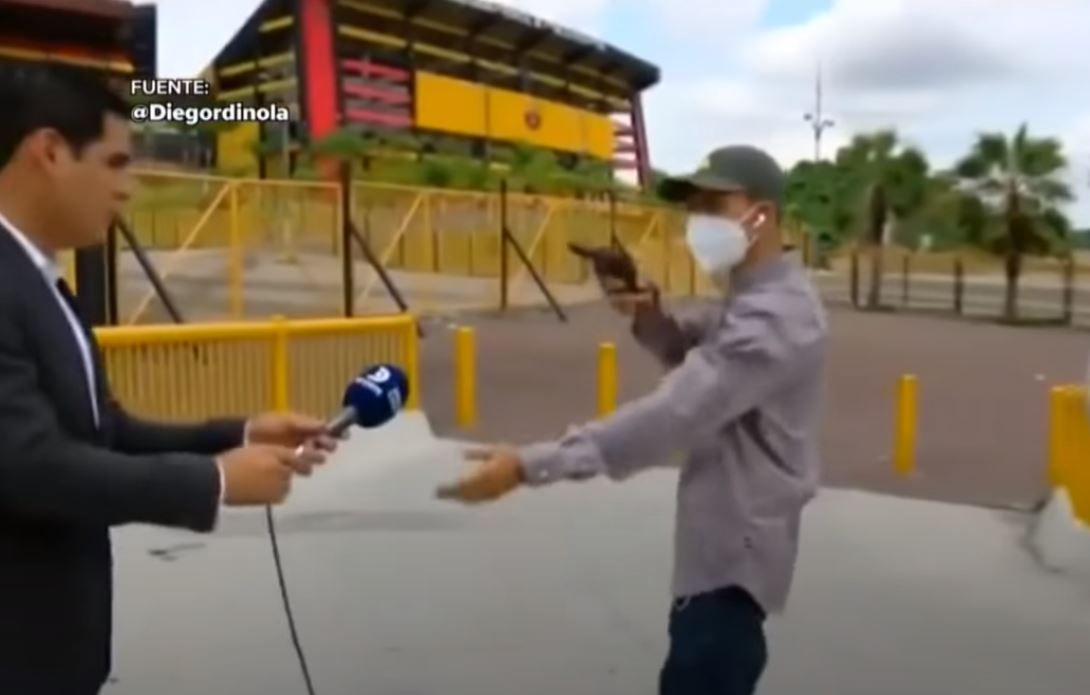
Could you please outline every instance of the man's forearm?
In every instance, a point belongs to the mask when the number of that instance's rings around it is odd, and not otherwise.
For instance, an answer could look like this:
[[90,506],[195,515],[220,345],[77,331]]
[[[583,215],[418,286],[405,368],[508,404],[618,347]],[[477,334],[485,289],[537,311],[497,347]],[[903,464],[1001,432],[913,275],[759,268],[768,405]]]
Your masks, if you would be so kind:
[[165,454],[150,456],[131,456],[72,441],[55,440],[51,442],[17,442],[17,447],[5,447],[0,453],[0,507],[19,516],[100,525],[146,523],[208,532],[214,526],[220,501],[221,479],[215,461],[208,456],[189,454]]
[[522,448],[519,452],[525,484],[532,486],[542,486],[562,480],[581,480],[590,478],[605,472],[605,463],[593,442],[582,431],[573,428],[566,437],[558,441],[537,443]]
[[245,419],[216,419],[201,423],[183,424],[151,422],[131,415],[115,403],[111,409],[114,448],[120,451],[132,454],[148,454],[172,452],[183,452],[213,456],[243,444]]
[[635,313],[631,326],[631,331],[636,340],[646,349],[658,358],[665,367],[675,367],[683,361],[687,351],[699,342],[701,334],[700,321],[688,320],[680,320],[672,314],[664,311],[658,305],[650,307],[641,307]]

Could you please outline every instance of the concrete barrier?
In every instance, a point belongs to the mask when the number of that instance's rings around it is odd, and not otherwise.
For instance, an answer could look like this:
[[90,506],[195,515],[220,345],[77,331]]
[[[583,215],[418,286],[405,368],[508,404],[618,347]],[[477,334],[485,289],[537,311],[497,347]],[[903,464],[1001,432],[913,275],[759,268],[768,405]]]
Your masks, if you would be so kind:
[[1060,572],[1090,586],[1090,527],[1077,518],[1069,493],[1065,488],[1056,488],[1033,524],[1031,535],[1031,545],[1040,562],[1049,570]]

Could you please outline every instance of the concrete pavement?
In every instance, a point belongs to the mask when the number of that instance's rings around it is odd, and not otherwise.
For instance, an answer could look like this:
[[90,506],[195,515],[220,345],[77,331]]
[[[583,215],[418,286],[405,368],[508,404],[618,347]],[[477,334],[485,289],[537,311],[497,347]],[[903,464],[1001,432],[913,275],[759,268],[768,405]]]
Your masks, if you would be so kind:
[[[432,439],[424,419],[410,415],[379,431],[357,432],[326,470],[297,484],[290,501],[278,511],[285,571],[319,695],[554,695],[652,694],[664,650],[675,470],[653,471],[622,484],[596,481],[516,494],[492,506],[466,510],[433,501],[433,486],[460,470],[457,442]],[[787,613],[770,624],[771,663],[760,692],[767,695],[917,695],[922,692],[967,695],[1082,695],[1090,682],[1090,588],[1039,568],[1022,544],[1026,518],[986,510],[829,489],[808,509],[796,589]],[[262,512],[230,510],[217,533],[206,537],[143,526],[116,531],[116,682],[105,691],[111,695],[176,695],[204,692],[256,695],[304,693],[280,605]]]

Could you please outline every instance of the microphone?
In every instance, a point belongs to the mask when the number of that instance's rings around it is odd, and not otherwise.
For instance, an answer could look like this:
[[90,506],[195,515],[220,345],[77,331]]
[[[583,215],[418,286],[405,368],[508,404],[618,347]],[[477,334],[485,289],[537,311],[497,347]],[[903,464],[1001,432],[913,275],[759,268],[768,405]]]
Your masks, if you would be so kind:
[[327,423],[327,432],[334,436],[339,436],[353,424],[365,428],[373,428],[383,425],[394,417],[403,407],[409,396],[409,385],[407,377],[400,368],[389,364],[380,364],[371,367],[364,371],[347,386],[342,403],[344,409]]

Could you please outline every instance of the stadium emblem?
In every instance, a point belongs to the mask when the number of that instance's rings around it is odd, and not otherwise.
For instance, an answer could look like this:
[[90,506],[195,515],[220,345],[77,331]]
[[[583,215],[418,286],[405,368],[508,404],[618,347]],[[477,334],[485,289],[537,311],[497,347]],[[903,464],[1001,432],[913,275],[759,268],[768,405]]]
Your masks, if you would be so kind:
[[527,109],[524,117],[525,123],[528,128],[532,130],[536,130],[540,128],[542,119],[540,112],[536,106],[532,106]]

